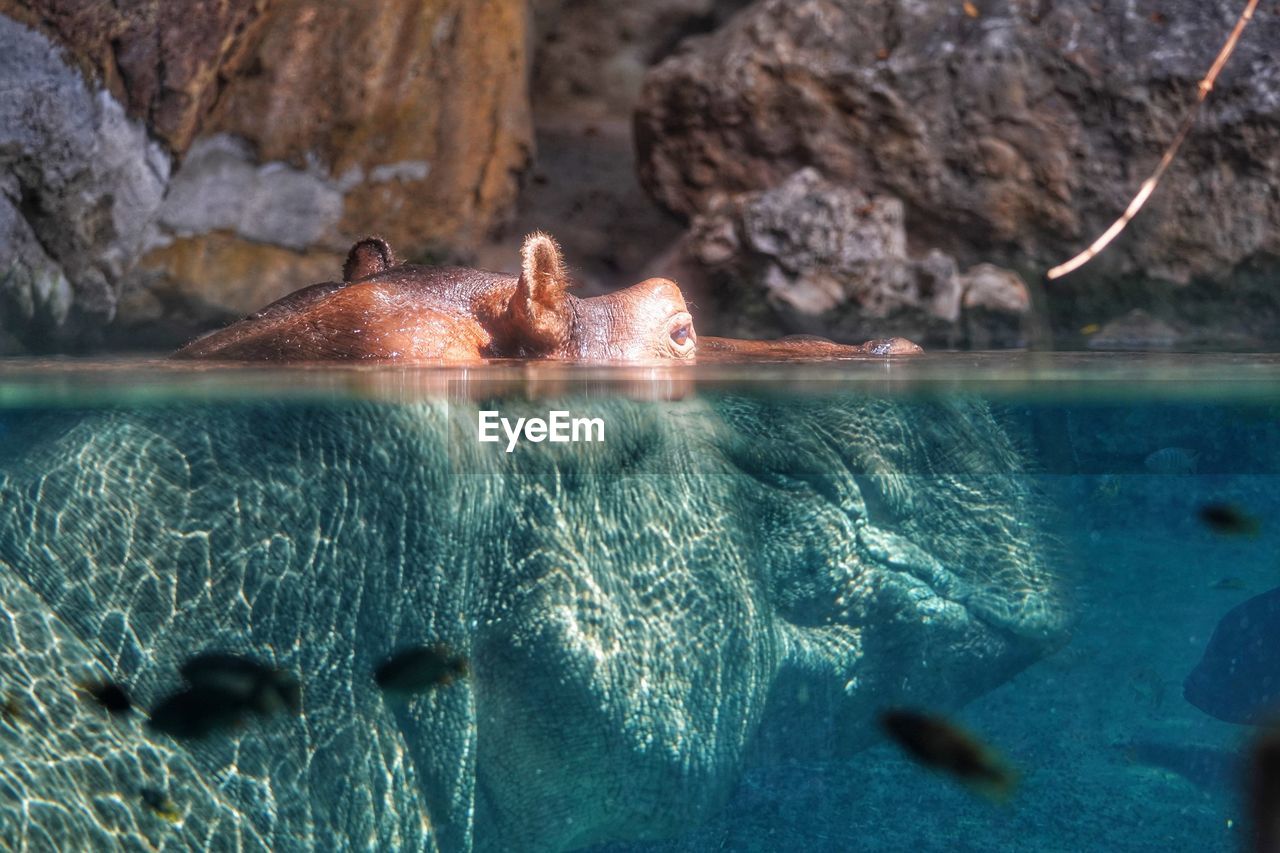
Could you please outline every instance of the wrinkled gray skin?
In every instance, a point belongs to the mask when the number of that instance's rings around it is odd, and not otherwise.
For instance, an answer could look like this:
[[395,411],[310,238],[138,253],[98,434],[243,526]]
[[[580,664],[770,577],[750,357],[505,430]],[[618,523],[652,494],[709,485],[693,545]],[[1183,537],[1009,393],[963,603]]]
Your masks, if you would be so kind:
[[[871,738],[876,709],[899,701],[951,708],[1003,681],[1061,639],[1062,626],[1015,455],[986,409],[971,404],[709,397],[660,404],[580,398],[558,404],[504,401],[507,418],[561,408],[607,418],[605,445],[523,445],[512,454],[475,441],[476,405],[453,402],[311,408],[261,405],[90,414],[6,463],[0,483],[0,656],[5,688],[30,703],[25,722],[0,718],[0,846],[172,842],[189,847],[552,850],[671,834],[716,812],[747,762],[849,754]],[[76,681],[109,675],[127,681],[145,707],[176,687],[180,661],[205,647],[252,653],[297,673],[304,684],[303,715],[188,745],[148,732],[137,718],[116,724],[72,694]],[[371,683],[371,667],[392,648],[419,641],[446,642],[471,657],[471,677],[405,703],[386,700]],[[165,787],[186,817],[174,826],[139,807],[140,786]]]

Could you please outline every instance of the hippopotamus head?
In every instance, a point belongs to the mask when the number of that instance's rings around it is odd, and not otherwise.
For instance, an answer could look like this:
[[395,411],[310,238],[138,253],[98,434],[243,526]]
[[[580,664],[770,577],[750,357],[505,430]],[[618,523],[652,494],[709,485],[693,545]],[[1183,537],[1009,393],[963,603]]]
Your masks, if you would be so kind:
[[327,282],[302,289],[229,326],[191,342],[175,353],[178,357],[286,360],[369,358],[463,361],[508,357],[603,360],[684,359],[694,355],[697,335],[679,287],[670,280],[655,277],[607,295],[581,299],[569,292],[571,284],[558,244],[540,231],[527,237],[522,245],[519,277],[457,267],[428,267],[397,263],[391,247],[378,237],[359,241],[348,254],[342,282]]
[[[571,283],[558,244],[538,231],[525,239],[521,251],[521,273],[515,276],[457,267],[428,267],[398,263],[390,246],[379,238],[367,238],[355,244],[347,258],[342,282],[328,282],[304,288],[229,326],[191,342],[174,354],[178,357],[292,361],[364,358],[427,361],[475,361],[490,358],[534,358],[626,361],[693,358],[700,342],[678,284],[665,278],[651,278],[608,295],[582,299],[569,292]],[[822,358],[919,353],[917,345],[899,338],[881,339],[850,347],[807,335],[766,342],[704,337],[703,354],[710,358]]]
[[536,233],[526,239],[522,248],[522,267],[515,293],[508,304],[508,323],[522,355],[568,358],[640,360],[650,358],[690,358],[695,352],[696,339],[693,323],[678,285],[668,279],[652,278],[608,295],[591,298],[577,298],[567,292],[569,281],[558,246],[546,234]]

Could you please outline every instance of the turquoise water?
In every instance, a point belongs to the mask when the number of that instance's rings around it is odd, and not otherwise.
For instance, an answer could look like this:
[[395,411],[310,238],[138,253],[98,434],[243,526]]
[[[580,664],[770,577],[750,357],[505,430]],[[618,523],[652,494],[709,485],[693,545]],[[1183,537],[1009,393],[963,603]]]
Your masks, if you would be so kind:
[[[1280,360],[1260,356],[961,355],[894,361],[610,368],[509,364],[452,369],[195,369],[162,363],[4,362],[0,370],[0,687],[25,710],[0,719],[0,840],[14,849],[91,846],[611,850],[1238,850],[1246,839],[1238,762],[1253,729],[1217,720],[1185,701],[1181,685],[1227,610],[1280,584]],[[302,711],[188,743],[146,729],[141,716],[114,721],[75,694],[80,681],[114,678],[146,709],[177,687],[180,663],[208,648],[248,654],[297,675],[303,686]],[[911,763],[877,730],[877,713],[900,705],[944,712],[1000,750],[1021,777],[1008,803],[994,803]],[[394,647],[440,641],[470,658],[468,677],[406,700],[380,694],[369,673]],[[479,412],[539,418],[556,409],[603,421],[603,443],[478,442]],[[1218,533],[1198,518],[1205,503],[1227,503],[1260,523],[1253,535]],[[165,790],[181,817],[166,821],[139,802],[143,786]]]

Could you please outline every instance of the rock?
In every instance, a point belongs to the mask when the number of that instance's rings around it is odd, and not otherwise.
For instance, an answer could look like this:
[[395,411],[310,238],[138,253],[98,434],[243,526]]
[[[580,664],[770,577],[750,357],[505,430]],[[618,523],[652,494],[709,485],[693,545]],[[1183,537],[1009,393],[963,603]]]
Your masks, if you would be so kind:
[[41,29],[65,47],[68,54],[89,78],[99,82],[170,151],[181,155],[191,142],[203,118],[223,90],[248,45],[254,41],[269,0],[221,0],[215,3],[174,3],[163,0],[116,0],[107,3],[82,0],[0,0],[0,13]]
[[303,284],[340,278],[344,255],[314,250],[304,253],[252,241],[222,231],[178,239],[147,254],[129,277],[120,296],[119,318],[112,328],[114,342],[120,347],[173,350],[208,329],[211,324],[229,323],[259,309]]
[[[708,211],[695,217],[679,251],[655,266],[653,272],[672,276],[702,305],[696,321],[702,333],[757,337],[801,332],[851,341],[871,336],[900,335],[917,340],[952,343],[961,335],[960,317],[986,313],[1006,317],[1016,329],[1031,306],[1025,286],[1015,273],[987,264],[960,274],[954,258],[936,249],[915,258],[908,250],[903,204],[897,198],[867,195],[855,188],[827,182],[813,169],[803,169],[770,190],[716,197]],[[698,297],[708,293],[710,304]]]
[[[388,239],[409,258],[472,249],[514,205],[518,174],[530,156],[532,134],[526,90],[524,5],[510,0],[321,4],[306,0],[273,3],[246,70],[228,88],[176,176],[157,223],[155,244],[178,238],[190,241],[181,252],[152,251],[143,259],[130,289],[155,293],[179,315],[203,318],[204,328],[240,312],[246,293],[265,297],[248,311],[313,282],[336,278],[340,266],[325,266],[360,237],[375,233]],[[226,269],[194,273],[185,258],[210,251],[233,263]],[[270,262],[260,271],[242,261],[253,256]],[[456,85],[458,80],[485,80],[475,89]],[[121,326],[144,321],[125,316]],[[226,232],[238,238],[232,250]]]
[[1024,282],[1016,273],[984,262],[970,269],[960,278],[960,289],[963,293],[963,308],[968,309],[982,309],[1015,315],[1027,313],[1030,309],[1030,295]]
[[538,107],[593,112],[599,115],[629,116],[639,95],[646,70],[668,54],[687,36],[712,31],[750,0],[653,0],[641,4],[627,0],[535,0],[533,7],[537,36],[532,92]]
[[[95,345],[121,307],[111,340],[136,345],[139,330],[155,326],[151,341],[175,337],[164,324],[207,326],[222,321],[250,292],[273,298],[312,282],[316,267],[370,232],[390,238],[409,258],[443,247],[472,248],[510,212],[531,145],[525,44],[527,15],[523,0],[408,0],[330,4],[307,0],[231,0],[194,9],[151,1],[0,0],[0,74],[17,96],[0,104],[0,256],[14,259],[0,275],[0,341],[19,340],[23,349],[50,351]],[[205,268],[192,280],[188,249],[165,251],[174,241],[207,242],[225,250],[227,236],[273,249],[274,264],[263,272],[239,265],[218,274]]]
[[10,341],[37,352],[89,345],[115,315],[118,281],[143,248],[146,228],[160,206],[170,169],[166,152],[108,91],[94,90],[47,37],[0,14],[0,80],[4,80],[5,96],[0,99],[0,230],[0,324]]
[[249,143],[259,164],[278,162],[299,170],[324,171],[346,193],[339,227],[348,242],[374,231],[410,253],[434,240],[473,246],[493,224],[506,216],[515,198],[518,174],[529,160],[532,131],[527,91],[526,6],[523,0],[371,0],[334,4],[303,0],[273,2],[259,42],[247,59],[247,71],[230,85],[206,124],[206,132],[230,134]]
[[230,232],[246,240],[302,251],[316,244],[331,245],[340,250],[346,241],[336,230],[343,213],[344,187],[320,169],[294,169],[278,162],[258,164],[248,143],[240,138],[219,134],[197,140],[172,180],[157,219],[158,228],[167,236],[189,237],[210,232]]
[[[648,74],[636,121],[641,177],[655,199],[688,218],[713,210],[718,196],[775,187],[799,168],[813,166],[832,182],[902,199],[911,241],[939,247],[966,265],[986,260],[1045,268],[1076,254],[1120,213],[1159,159],[1194,96],[1196,86],[1241,9],[1235,0],[1181,0],[1164,4],[1158,17],[1141,5],[1070,0],[1049,3],[987,0],[968,16],[960,3],[866,3],[859,0],[759,0],[720,30],[670,57]],[[1280,121],[1280,71],[1270,57],[1280,38],[1280,17],[1259,14],[1248,29],[1178,158],[1130,230],[1090,265],[1088,276],[1142,275],[1177,282],[1224,276],[1255,254],[1280,252],[1280,159],[1276,158],[1274,126]]]
[[1017,273],[988,263],[981,263],[967,270],[959,279],[959,290],[962,294],[964,342],[968,347],[982,349],[1027,345],[1027,328],[1032,306],[1030,294],[1024,281]]
[[1109,322],[1088,339],[1087,346],[1092,349],[1163,349],[1172,347],[1181,341],[1184,336],[1170,325],[1140,309],[1133,309],[1125,315]]

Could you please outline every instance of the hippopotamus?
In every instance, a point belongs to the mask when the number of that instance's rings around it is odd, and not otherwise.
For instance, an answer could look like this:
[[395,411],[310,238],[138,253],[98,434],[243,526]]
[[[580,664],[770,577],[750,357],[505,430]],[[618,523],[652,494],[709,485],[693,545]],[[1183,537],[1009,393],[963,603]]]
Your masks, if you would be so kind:
[[823,358],[862,355],[889,355],[919,352],[919,346],[900,338],[881,339],[850,347],[807,335],[766,342],[705,337],[700,343],[678,284],[666,278],[651,278],[603,297],[579,298],[568,291],[571,284],[561,250],[552,237],[537,231],[523,241],[519,276],[458,267],[431,267],[398,263],[390,245],[374,236],[357,242],[349,252],[341,281],[315,284],[288,295],[244,319],[188,343],[174,354],[181,358],[287,361],[353,359],[466,362],[497,358],[527,358],[626,361],[661,359],[691,360],[697,353],[752,357]]
[[[52,415],[57,427],[30,431],[0,463],[0,691],[26,711],[0,719],[0,848],[396,849],[559,852],[599,843],[669,837],[720,813],[747,768],[791,760],[847,774],[849,757],[871,741],[879,709],[906,704],[949,710],[1000,684],[1062,642],[1064,615],[1023,461],[991,412],[978,401],[877,399],[860,390],[803,396],[710,389],[672,402],[602,397],[598,378],[544,396],[536,382],[496,402],[488,389],[386,403],[356,393],[338,403],[277,400],[268,392],[237,403],[148,405]],[[241,654],[298,678],[302,711],[195,741],[177,741],[134,717],[117,721],[77,695],[77,683],[121,681],[144,710],[180,688],[183,662],[204,651]],[[608,441],[586,447],[529,443],[510,453],[475,440],[477,411],[497,406],[512,419],[562,408],[608,422]],[[373,674],[390,652],[417,644],[442,644],[470,661],[467,676],[413,698],[384,695]],[[157,817],[137,795],[155,787],[172,799],[179,823]]]

